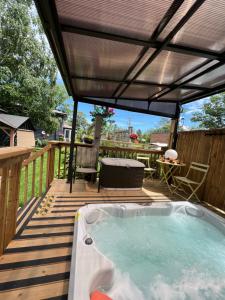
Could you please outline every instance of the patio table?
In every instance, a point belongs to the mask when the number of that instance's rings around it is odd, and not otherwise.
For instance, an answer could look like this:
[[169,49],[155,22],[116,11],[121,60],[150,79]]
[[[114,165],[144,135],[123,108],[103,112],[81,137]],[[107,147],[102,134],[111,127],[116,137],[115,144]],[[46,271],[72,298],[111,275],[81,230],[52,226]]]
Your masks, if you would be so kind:
[[171,162],[167,161],[163,161],[159,159],[155,161],[160,164],[161,169],[162,173],[162,177],[161,182],[165,181],[171,193],[171,191],[170,180],[174,181],[173,179],[173,175],[177,169],[181,168],[186,166],[186,164],[182,163]]

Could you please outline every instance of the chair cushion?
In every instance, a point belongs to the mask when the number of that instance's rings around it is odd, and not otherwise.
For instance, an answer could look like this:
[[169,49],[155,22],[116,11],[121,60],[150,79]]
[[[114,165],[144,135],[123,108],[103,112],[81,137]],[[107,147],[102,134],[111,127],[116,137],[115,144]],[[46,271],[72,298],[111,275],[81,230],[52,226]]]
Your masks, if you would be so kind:
[[179,181],[180,181],[191,184],[200,184],[198,182],[194,181],[191,180],[186,177],[176,176],[173,177],[178,180]]
[[76,172],[81,173],[97,173],[97,170],[93,168],[78,168],[77,167]]

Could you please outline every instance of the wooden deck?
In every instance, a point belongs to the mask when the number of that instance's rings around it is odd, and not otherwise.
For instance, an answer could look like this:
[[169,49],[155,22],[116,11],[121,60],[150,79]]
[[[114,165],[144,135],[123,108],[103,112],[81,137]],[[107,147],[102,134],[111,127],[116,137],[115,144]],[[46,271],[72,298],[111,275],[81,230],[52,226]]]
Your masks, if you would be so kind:
[[145,183],[143,190],[133,191],[128,191],[102,190],[97,194],[97,187],[86,183],[82,181],[77,182],[73,188],[73,193],[69,194],[69,187],[64,180],[55,180],[47,194],[44,198],[33,198],[25,210],[19,212],[17,220],[17,232],[14,239],[7,248],[4,255],[0,257],[0,298],[5,300],[22,299],[67,299],[68,285],[70,270],[71,253],[74,224],[74,218],[76,211],[79,207],[89,203],[97,203],[108,202],[112,203],[127,202],[141,203],[144,204],[151,201],[163,201],[180,200],[172,198],[166,186],[161,184],[157,181],[149,181]]

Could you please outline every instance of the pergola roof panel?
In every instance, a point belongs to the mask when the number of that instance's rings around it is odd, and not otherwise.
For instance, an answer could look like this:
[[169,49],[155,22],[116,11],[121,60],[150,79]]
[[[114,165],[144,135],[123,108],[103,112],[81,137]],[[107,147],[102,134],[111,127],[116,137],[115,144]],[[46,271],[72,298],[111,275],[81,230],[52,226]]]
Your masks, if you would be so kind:
[[63,38],[65,46],[68,61],[69,69],[72,74],[76,76],[101,77],[113,79],[122,79],[132,63],[136,60],[137,56],[141,50],[142,47],[98,38],[92,37],[88,37],[77,34],[67,33],[63,33]]
[[[161,91],[163,87],[159,87],[151,85],[146,85],[148,84],[143,85],[135,84],[131,84],[128,89],[123,93],[123,97],[129,98],[132,99],[132,98],[147,99],[154,94]],[[124,86],[123,84],[122,89]]]
[[196,95],[199,91],[198,89],[194,90],[195,89],[180,89],[178,88],[161,97],[159,98],[162,99],[172,100],[177,99],[184,99],[193,95]]
[[214,87],[219,85],[225,83],[225,67],[224,65],[220,67],[190,82],[192,84],[196,86],[204,86],[210,88],[214,88]]
[[84,102],[108,105],[124,109],[172,117],[177,117],[179,113],[179,105],[212,95],[225,90],[225,2],[220,0],[81,0],[35,0],[36,5],[59,68],[68,90],[74,98]]
[[149,80],[163,84],[169,84],[176,80],[197,66],[206,61],[206,58],[204,58],[188,55],[166,51],[164,49],[157,57],[141,74],[137,79],[140,80]]
[[[224,14],[225,8],[225,4],[224,0],[207,0],[191,18],[187,22],[183,27],[175,36],[172,41],[172,43],[194,47],[198,46],[198,48],[220,52],[225,50],[225,19]],[[174,17],[161,34],[159,39],[163,40],[177,23],[180,18],[186,13],[187,9],[195,1],[186,1],[181,8]]]
[[67,25],[73,25],[85,28],[124,35],[132,37],[137,37],[139,38],[148,39],[154,31],[173,1],[174,0],[159,0],[155,1],[141,0],[84,0],[80,1],[68,0],[56,0],[56,4],[60,22]]
[[73,80],[74,86],[79,94],[79,95],[84,96],[91,96],[96,97],[100,96],[107,97],[112,94],[115,89],[117,85],[115,82],[107,82],[97,81],[87,80],[75,79],[77,80]]

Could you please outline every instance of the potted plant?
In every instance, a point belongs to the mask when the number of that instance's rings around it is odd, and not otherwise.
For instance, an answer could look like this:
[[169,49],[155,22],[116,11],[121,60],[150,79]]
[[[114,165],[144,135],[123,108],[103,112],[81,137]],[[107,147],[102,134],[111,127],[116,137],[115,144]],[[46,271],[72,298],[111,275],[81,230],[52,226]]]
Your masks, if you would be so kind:
[[137,144],[138,142],[138,135],[135,133],[131,133],[130,136],[130,138],[132,142]]
[[89,135],[85,135],[83,138],[83,142],[88,144],[92,144],[93,142],[93,137]]

